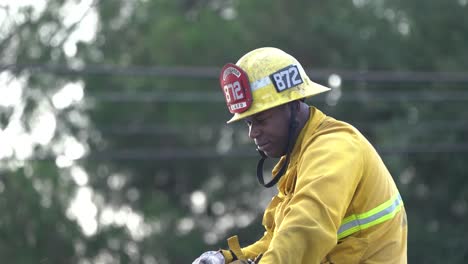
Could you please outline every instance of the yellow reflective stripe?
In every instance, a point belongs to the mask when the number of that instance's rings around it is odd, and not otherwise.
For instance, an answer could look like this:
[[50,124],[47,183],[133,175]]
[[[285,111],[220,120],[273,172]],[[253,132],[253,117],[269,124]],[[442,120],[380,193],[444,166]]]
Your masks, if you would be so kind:
[[367,212],[361,214],[355,215],[351,215],[347,217],[343,220],[341,225],[338,231],[338,239],[340,239],[350,235],[361,230],[366,229],[370,227],[378,224],[388,220],[394,217],[401,209],[403,202],[400,195],[398,194],[389,200]]

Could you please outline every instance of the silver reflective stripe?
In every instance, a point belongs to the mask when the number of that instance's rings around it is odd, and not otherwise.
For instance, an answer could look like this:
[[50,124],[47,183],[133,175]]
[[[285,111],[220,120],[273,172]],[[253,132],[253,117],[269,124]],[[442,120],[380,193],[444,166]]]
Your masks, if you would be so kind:
[[[338,238],[340,239],[347,236],[359,231],[370,227],[390,219],[393,218],[396,213],[399,212],[403,203],[401,196],[398,193],[398,195],[379,206],[369,211],[369,212],[358,215],[353,215],[346,217],[344,221],[345,223],[341,225],[338,231]],[[385,206],[382,208],[378,207]]]
[[254,91],[258,89],[262,88],[272,83],[269,77],[265,77],[263,78],[258,80],[252,83],[251,84],[251,91]]

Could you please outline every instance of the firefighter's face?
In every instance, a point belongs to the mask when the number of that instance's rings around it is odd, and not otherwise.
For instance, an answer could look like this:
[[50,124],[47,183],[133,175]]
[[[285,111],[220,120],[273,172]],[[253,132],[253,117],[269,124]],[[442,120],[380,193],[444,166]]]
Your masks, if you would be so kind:
[[245,118],[245,122],[247,123],[249,130],[249,137],[253,139],[258,149],[264,152],[269,157],[278,158],[286,154],[285,152],[287,147],[288,135],[289,119],[291,115],[290,111],[290,107],[286,104],[261,112],[249,117]]

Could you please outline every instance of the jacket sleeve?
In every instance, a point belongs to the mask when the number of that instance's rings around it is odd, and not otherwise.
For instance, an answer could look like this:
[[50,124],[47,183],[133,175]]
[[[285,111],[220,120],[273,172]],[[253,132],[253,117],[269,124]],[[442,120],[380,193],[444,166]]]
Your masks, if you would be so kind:
[[266,252],[260,262],[262,264],[286,264],[319,263],[337,243],[337,231],[350,203],[361,176],[363,168],[363,156],[361,152],[358,139],[351,133],[343,131],[335,131],[329,134],[323,134],[303,148],[303,152],[297,164],[297,179],[294,193],[290,200],[288,208],[283,211],[282,222],[277,225],[277,229]]
[[267,231],[266,231],[263,237],[255,243],[249,246],[243,248],[242,250],[245,256],[250,259],[255,259],[258,255],[263,253],[267,250],[271,240],[271,233]]

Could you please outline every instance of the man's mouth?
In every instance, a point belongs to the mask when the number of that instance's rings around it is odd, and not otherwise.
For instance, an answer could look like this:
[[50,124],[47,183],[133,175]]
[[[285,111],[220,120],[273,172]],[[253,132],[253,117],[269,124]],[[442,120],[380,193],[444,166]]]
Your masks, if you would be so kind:
[[270,142],[263,142],[265,143],[256,144],[258,149],[263,151],[268,147],[269,143]]

